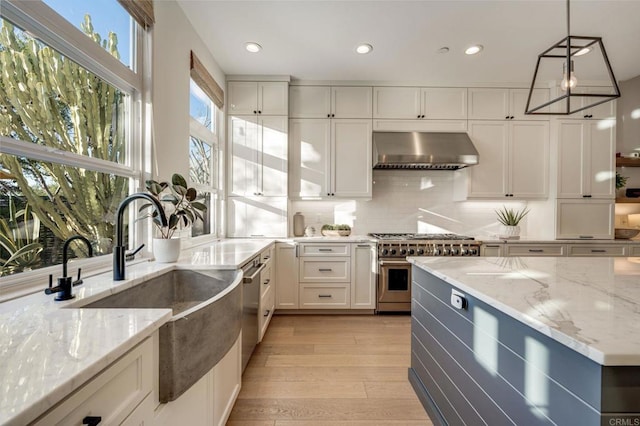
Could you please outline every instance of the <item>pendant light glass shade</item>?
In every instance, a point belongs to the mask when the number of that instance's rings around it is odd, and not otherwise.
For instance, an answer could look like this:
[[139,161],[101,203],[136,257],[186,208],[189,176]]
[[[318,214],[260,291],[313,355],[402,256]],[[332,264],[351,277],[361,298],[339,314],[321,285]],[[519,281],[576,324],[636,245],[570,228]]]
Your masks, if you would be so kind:
[[[567,37],[561,40],[541,53],[538,57],[527,101],[525,114],[552,115],[568,115],[591,108],[620,97],[620,91],[603,44],[601,37],[575,36],[570,35],[570,26],[569,1],[567,0]],[[536,103],[536,99],[542,98],[536,94],[542,89],[547,90],[552,86],[556,87],[557,91],[552,88],[552,99]],[[559,95],[553,99],[554,91]]]

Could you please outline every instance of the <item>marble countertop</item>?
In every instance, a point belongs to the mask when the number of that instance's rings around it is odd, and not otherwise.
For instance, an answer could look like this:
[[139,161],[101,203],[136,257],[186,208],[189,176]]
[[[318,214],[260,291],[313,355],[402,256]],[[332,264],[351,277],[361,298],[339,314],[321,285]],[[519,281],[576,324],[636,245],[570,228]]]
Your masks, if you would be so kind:
[[409,257],[411,263],[442,279],[466,293],[488,304],[602,365],[640,365],[640,258],[574,258],[558,257],[536,258],[529,257],[495,258],[490,257],[464,258]]
[[42,292],[0,303],[0,424],[27,424],[55,405],[73,391],[142,341],[169,320],[172,314],[170,309],[81,309],[80,307],[113,293],[118,292],[175,269],[237,269],[272,244],[274,240],[229,239],[184,250],[177,263],[165,264],[148,262],[126,265],[126,280],[114,282],[110,272],[84,278],[84,284],[73,289],[76,297],[70,301],[54,302],[54,295],[46,295]]

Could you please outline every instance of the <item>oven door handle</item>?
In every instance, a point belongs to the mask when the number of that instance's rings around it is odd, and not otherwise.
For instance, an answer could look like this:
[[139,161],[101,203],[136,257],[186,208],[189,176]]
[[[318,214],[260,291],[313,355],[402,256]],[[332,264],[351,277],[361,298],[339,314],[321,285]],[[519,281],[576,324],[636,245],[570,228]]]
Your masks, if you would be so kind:
[[379,265],[410,265],[410,262],[401,260],[379,260]]

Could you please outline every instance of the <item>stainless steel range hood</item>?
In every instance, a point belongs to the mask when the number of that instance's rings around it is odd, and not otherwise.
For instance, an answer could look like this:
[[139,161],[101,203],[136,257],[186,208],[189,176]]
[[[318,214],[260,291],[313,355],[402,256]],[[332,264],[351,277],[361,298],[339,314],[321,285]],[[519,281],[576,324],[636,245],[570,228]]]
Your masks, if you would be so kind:
[[472,165],[478,164],[479,155],[467,133],[406,132],[373,132],[373,169],[382,169],[454,170]]

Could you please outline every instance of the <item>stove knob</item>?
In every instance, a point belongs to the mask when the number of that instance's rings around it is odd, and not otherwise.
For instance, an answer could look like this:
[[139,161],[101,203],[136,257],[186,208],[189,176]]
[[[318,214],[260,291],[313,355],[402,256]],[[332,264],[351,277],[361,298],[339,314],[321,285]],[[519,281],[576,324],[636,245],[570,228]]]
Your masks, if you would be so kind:
[[407,251],[406,249],[401,249],[400,252],[401,255],[406,255]]
[[409,252],[410,256],[411,255],[415,254],[415,250],[414,249],[410,249]]
[[446,255],[444,256],[451,254],[451,250],[447,248],[444,248],[443,251],[443,255]]
[[439,256],[441,254],[441,250],[437,248],[434,248],[433,251],[433,255],[435,256]]
[[477,249],[473,248],[471,248],[470,251],[470,255],[476,255],[477,253]]
[[390,254],[393,255],[397,254],[396,253],[396,250],[395,249],[391,249],[391,250]]
[[455,256],[457,256],[459,253],[459,249],[457,248],[452,248],[451,250],[451,254]]
[[382,251],[382,255],[387,255],[389,251],[387,250],[389,249],[383,249]]
[[461,251],[461,255],[465,256],[469,254],[469,250],[466,248],[462,248]]
[[422,249],[418,249],[417,253],[418,255],[422,255],[424,254],[424,250]]

